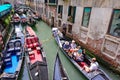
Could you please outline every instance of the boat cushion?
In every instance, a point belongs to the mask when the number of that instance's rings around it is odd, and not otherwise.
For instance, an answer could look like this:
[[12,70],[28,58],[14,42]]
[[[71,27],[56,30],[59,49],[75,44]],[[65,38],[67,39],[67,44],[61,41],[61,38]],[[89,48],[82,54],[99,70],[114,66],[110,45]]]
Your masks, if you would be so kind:
[[28,45],[32,43],[30,39],[31,38],[26,38],[26,44]]
[[6,58],[8,59],[4,59],[4,62],[11,62],[11,58]]
[[10,58],[11,57],[11,53],[6,53],[4,56],[4,58]]
[[32,44],[34,45],[34,47],[40,46],[39,45],[39,43],[37,42]]
[[35,55],[33,54],[34,55],[29,55],[30,60],[31,59],[35,59]]
[[21,52],[17,52],[16,55],[19,56],[21,55]]
[[86,66],[86,63],[84,62],[79,62],[78,64],[82,67]]

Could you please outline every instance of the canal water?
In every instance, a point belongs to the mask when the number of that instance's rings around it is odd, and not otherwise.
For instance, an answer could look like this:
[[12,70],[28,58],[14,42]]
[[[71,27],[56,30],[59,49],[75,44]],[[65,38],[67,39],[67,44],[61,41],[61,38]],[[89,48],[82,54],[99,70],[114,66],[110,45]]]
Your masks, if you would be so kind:
[[[60,58],[65,69],[70,80],[87,80],[75,67],[66,57],[62,52],[63,51],[59,50],[58,46],[55,41],[53,37],[52,36],[51,28],[45,23],[42,21],[41,21],[37,23],[36,27],[33,27],[34,30],[38,36],[40,41],[41,41],[43,47],[46,54],[48,64],[49,76],[49,80],[53,80],[53,75],[54,65],[55,59],[57,52],[59,52]],[[114,80],[120,80],[120,75],[114,73],[110,70],[109,70],[101,65],[100,65],[103,70]],[[27,70],[26,65],[24,67],[22,80],[31,80],[27,77],[29,77]]]

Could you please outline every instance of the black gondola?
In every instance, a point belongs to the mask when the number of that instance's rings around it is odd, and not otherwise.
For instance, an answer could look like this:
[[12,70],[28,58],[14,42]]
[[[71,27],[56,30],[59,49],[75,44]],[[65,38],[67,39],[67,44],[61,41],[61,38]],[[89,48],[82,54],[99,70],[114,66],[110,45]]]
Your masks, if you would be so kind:
[[[64,40],[60,39],[58,32],[58,30],[59,29],[56,28],[52,29],[53,35],[58,45],[65,55],[74,65],[88,80],[113,80],[100,68],[97,70],[90,72],[89,73],[84,70],[83,67],[80,62],[76,62],[73,58],[71,58],[68,54],[63,48],[62,46],[66,40]],[[87,58],[86,59],[87,61],[91,61]],[[88,62],[84,62],[82,63],[86,63]]]
[[32,28],[27,26],[26,29],[26,39],[25,37],[26,46],[25,44],[26,50],[26,59],[28,70],[31,80],[49,80],[48,75],[48,71],[47,64],[46,55],[42,47],[41,43],[40,43],[38,38],[36,34],[35,33]]
[[64,69],[62,64],[58,53],[57,53],[55,62],[54,67],[54,69],[53,80],[69,80],[69,79],[65,71],[65,69]]
[[24,58],[24,47],[23,49],[24,43],[24,34],[22,32],[21,28],[19,26],[15,26],[15,31],[14,29],[9,40],[7,43],[7,45],[6,45],[4,50],[2,54],[3,56],[3,64],[4,66],[2,70],[3,72],[0,77],[0,80],[18,80],[18,78],[20,74],[21,69],[23,64]]

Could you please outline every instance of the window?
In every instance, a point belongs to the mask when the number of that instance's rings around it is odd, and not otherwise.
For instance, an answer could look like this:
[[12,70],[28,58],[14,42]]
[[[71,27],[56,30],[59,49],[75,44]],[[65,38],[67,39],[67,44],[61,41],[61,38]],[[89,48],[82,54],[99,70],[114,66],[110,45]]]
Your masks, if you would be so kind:
[[66,19],[70,22],[74,23],[75,21],[76,8],[75,6],[69,6],[68,13],[68,19]]
[[47,0],[45,0],[45,3],[47,3]]
[[110,27],[109,28],[108,33],[113,36],[120,37],[120,10],[116,9],[114,10],[113,11],[113,15],[111,19]]
[[56,3],[56,0],[49,0],[49,3]]
[[82,26],[87,27],[88,27],[90,16],[91,12],[91,8],[89,7],[85,7],[84,10],[83,15]]
[[63,7],[64,6],[60,5],[58,7],[58,17],[61,18],[62,18],[62,15]]

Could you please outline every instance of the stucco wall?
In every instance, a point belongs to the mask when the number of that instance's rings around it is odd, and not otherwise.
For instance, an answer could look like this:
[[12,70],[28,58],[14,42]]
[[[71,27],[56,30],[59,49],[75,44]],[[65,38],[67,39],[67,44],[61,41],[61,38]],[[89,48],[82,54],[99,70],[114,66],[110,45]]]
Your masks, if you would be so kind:
[[75,24],[74,22],[72,30],[73,34],[77,34],[80,38],[81,29],[80,31],[82,20],[83,7],[77,7],[76,10],[76,16],[78,17],[75,17]]
[[97,40],[101,38],[105,38],[104,37],[108,29],[109,24],[111,16],[112,10],[111,8],[92,8],[91,14],[89,22],[89,24],[88,29],[89,27],[88,31],[89,29],[88,36],[89,37],[92,39],[96,39]]

